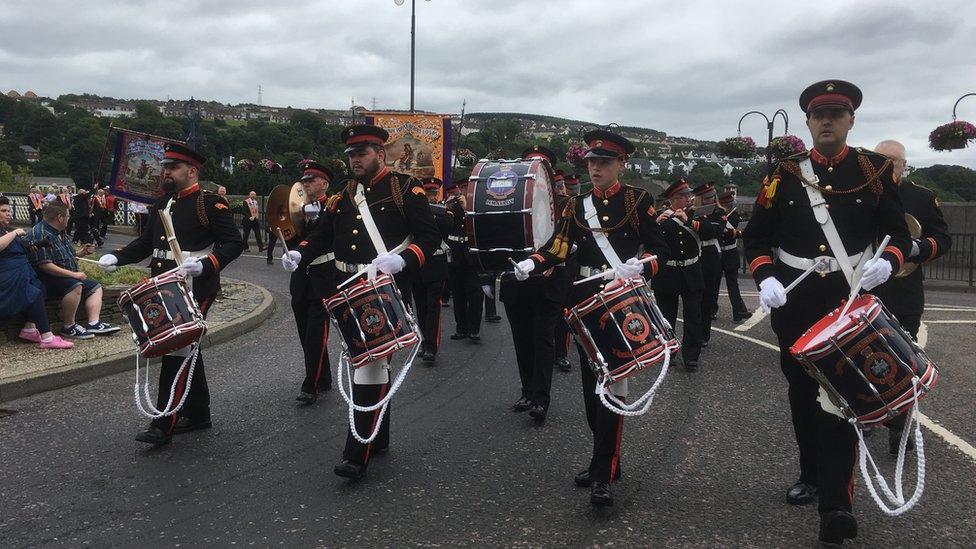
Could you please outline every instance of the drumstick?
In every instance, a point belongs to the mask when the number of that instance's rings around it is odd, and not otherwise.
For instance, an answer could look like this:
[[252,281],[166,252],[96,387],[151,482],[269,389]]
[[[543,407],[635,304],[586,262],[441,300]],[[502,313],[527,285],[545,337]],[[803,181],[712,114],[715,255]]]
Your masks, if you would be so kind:
[[[580,280],[574,282],[574,285],[578,285],[584,283],[601,278],[602,278],[606,275],[614,272],[613,268],[602,272]],[[657,255],[654,255],[638,260],[637,264],[643,264],[657,259]]]
[[287,244],[287,242],[283,235],[283,233],[280,227],[276,227],[276,231],[279,238],[280,238],[285,249],[288,251]]
[[164,207],[158,211],[158,213],[166,234],[167,240],[174,257],[174,261],[179,265],[182,265],[183,261],[183,254],[175,235],[175,231],[172,223],[172,219],[168,211]]
[[[853,285],[851,292],[837,320],[839,320],[846,315],[855,297],[859,292],[862,286],[863,270],[854,287]],[[878,247],[872,259],[872,261],[879,259],[885,248],[890,240],[890,235],[886,235]]]
[[[367,273],[369,266],[361,270],[354,274],[343,282],[337,286],[337,289],[342,287],[346,285],[361,276]],[[389,253],[394,254],[398,253],[404,250],[408,246],[405,246],[409,240],[389,251]]]
[[823,263],[824,259],[818,259],[814,264],[805,271],[797,278],[786,287],[784,289],[784,293],[787,293],[795,287],[803,280],[813,272]]

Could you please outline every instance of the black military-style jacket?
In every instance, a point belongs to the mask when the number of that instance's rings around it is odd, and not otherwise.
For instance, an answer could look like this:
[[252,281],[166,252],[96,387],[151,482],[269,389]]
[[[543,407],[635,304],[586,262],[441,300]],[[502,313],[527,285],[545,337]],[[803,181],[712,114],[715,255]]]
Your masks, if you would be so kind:
[[[882,155],[860,148],[846,147],[838,156],[828,160],[817,153],[812,155],[812,165],[832,218],[848,255],[860,254],[871,244],[881,240],[884,235],[891,235],[891,240],[881,256],[892,263],[893,272],[897,272],[910,253],[911,243],[903,215],[903,208],[893,181],[891,162]],[[809,258],[832,254],[829,244],[816,218],[800,176],[799,162],[812,153],[802,153],[781,161],[775,168],[771,179],[764,183],[749,223],[744,233],[745,255],[757,284],[767,277],[777,274],[781,283],[786,285],[803,272],[777,261],[774,266],[773,249],[778,248],[798,257]],[[839,271],[830,275],[843,277],[843,273]]]
[[183,252],[191,255],[200,256],[199,252],[213,247],[212,252],[201,260],[204,272],[193,280],[194,295],[199,297],[215,294],[219,287],[219,272],[243,252],[244,246],[240,233],[234,223],[232,213],[225,199],[217,195],[201,191],[197,184],[184,191],[158,199],[149,210],[149,224],[144,233],[123,248],[114,252],[120,266],[138,262],[151,256],[149,266],[153,277],[177,266],[175,260],[165,258],[170,249],[162,222],[157,212],[168,205],[171,197],[174,201],[170,211],[176,238]]
[[[640,256],[656,255],[658,259],[644,265],[648,280],[658,271],[659,266],[669,257],[668,250],[661,227],[657,224],[653,198],[645,190],[616,182],[604,192],[596,188],[590,192],[566,200],[561,216],[557,221],[554,234],[530,259],[535,263],[535,272],[541,272],[566,261],[574,245],[577,245],[576,258],[580,266],[605,270],[610,268],[604,255],[597,245],[584,214],[584,198],[592,196],[595,211],[611,245],[621,261]],[[595,285],[587,284],[574,287],[574,296],[591,295],[598,291],[599,281],[594,281]]]
[[[290,274],[289,292],[293,301],[327,298],[334,295],[337,282],[337,276],[333,260],[321,261],[319,255],[303,254],[297,270]],[[307,221],[302,232],[302,238],[314,231],[317,224],[325,222],[327,204],[329,196],[324,194],[321,199],[311,204],[318,208],[318,214],[314,219]],[[285,245],[290,249],[295,249],[300,244],[299,239],[294,239]]]
[[664,220],[661,224],[668,250],[668,259],[675,261],[687,261],[699,259],[693,263],[681,266],[664,264],[654,281],[656,291],[673,294],[681,292],[683,289],[698,290],[704,289],[701,241],[715,238],[721,233],[721,227],[706,216],[694,220],[692,210],[686,223],[674,217]]
[[[723,215],[723,231],[719,238],[720,246],[724,248],[728,246],[735,246],[741,234],[738,230],[738,226],[741,221],[741,216],[737,210],[734,210],[730,213]],[[738,269],[741,265],[738,248],[722,250],[722,258],[723,268],[726,270]]]
[[[898,187],[898,193],[906,213],[916,218],[922,229],[921,236],[913,241],[919,246],[919,255],[905,259],[915,263],[925,263],[940,257],[948,251],[952,244],[947,225],[936,196],[931,190],[908,181],[903,181]],[[894,315],[919,315],[924,311],[923,270],[920,266],[910,274],[900,278],[893,276],[884,284],[871,292],[878,296]]]
[[[440,243],[441,236],[428,203],[424,189],[420,181],[407,175],[391,172],[384,167],[364,188],[364,195],[377,228],[388,251],[398,246],[410,235],[412,244],[398,254],[407,262],[404,270],[414,274],[429,259]],[[370,263],[379,255],[370,238],[354,201],[354,197],[359,184],[353,180],[341,193],[330,198],[323,218],[326,222],[318,223],[298,248],[304,256],[309,255],[316,257],[328,251],[334,251],[336,260],[344,263],[363,265]]]
[[425,284],[442,282],[447,279],[448,257],[446,243],[454,225],[454,215],[451,211],[444,208],[442,203],[431,207],[439,233],[439,239],[437,247],[425,263],[420,269],[420,277]]

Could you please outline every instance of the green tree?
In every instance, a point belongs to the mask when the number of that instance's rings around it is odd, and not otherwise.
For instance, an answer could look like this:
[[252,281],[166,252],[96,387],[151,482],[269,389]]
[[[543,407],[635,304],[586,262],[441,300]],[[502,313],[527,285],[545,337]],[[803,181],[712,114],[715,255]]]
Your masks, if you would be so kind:
[[13,192],[14,178],[14,172],[11,166],[5,162],[0,161],[0,191],[7,192]]

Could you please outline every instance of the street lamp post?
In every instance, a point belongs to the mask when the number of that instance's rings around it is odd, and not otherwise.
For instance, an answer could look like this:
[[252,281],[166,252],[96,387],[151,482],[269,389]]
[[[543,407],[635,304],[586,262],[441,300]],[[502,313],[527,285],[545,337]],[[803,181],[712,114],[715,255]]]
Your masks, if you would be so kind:
[[[410,107],[409,112],[414,113],[414,100],[415,78],[415,31],[416,25],[415,10],[416,0],[411,0],[411,41],[410,82]],[[403,4],[405,0],[394,0],[395,4],[399,6]]]
[[971,96],[976,96],[976,93],[967,93],[956,100],[956,101],[953,107],[952,118],[953,122],[957,120],[957,116],[956,112],[958,104],[965,98]]
[[772,157],[771,142],[773,138],[774,124],[777,116],[782,116],[784,123],[784,134],[788,133],[789,118],[787,112],[782,109],[778,109],[771,118],[765,114],[759,111],[750,111],[744,114],[739,120],[737,130],[739,137],[741,137],[741,124],[745,118],[752,114],[757,114],[763,117],[767,123],[767,144],[766,148],[767,168],[768,173],[772,173]]

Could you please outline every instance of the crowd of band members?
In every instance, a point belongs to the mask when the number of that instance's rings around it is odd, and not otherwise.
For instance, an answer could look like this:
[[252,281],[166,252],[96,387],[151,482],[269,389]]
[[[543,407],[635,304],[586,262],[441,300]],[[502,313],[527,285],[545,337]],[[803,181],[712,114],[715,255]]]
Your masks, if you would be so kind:
[[[619,184],[624,159],[635,149],[626,138],[603,129],[587,133],[587,166],[593,190],[580,194],[578,178],[553,171],[554,155],[540,145],[524,152],[522,157],[544,159],[554,179],[556,226],[551,240],[500,279],[478,272],[469,260],[464,219],[467,181],[422,181],[388,170],[383,145],[388,136],[380,127],[359,125],[343,131],[354,179],[339,179],[326,167],[310,161],[301,178],[310,199],[304,233],[286,244],[281,263],[291,273],[292,306],[305,361],[298,401],[309,405],[331,386],[328,315],[321,300],[335,293],[339,281],[369,265],[395,278],[425,337],[420,359],[433,364],[440,346],[440,314],[446,293],[453,299],[456,330],[450,339],[479,342],[483,307],[492,318],[496,285],[510,324],[521,387],[513,409],[543,424],[551,405],[552,369],[571,370],[563,310],[604,289],[608,282],[599,279],[577,286],[571,282],[608,269],[609,257],[595,235],[602,233],[620,259],[611,267],[618,279],[645,275],[664,316],[681,335],[681,364],[687,372],[697,371],[703,347],[708,347],[723,277],[726,281],[734,322],[750,317],[738,288],[740,221],[733,188],[719,194],[712,182],[696,186],[678,179],[657,199],[644,189]],[[864,263],[865,290],[876,289],[914,337],[923,309],[922,274],[884,283],[907,261],[922,263],[939,257],[951,247],[937,199],[931,192],[904,181],[905,151],[897,142],[882,142],[877,152],[848,148],[845,140],[861,95],[854,85],[838,81],[814,84],[800,98],[816,148],[780,163],[764,184],[744,236],[746,261],[760,291],[760,303],[773,310],[772,323],[782,349],[847,295],[838,268],[804,280],[788,299],[783,284],[799,274],[784,250],[808,258],[827,253],[817,226],[809,223],[793,162],[810,159],[832,204],[848,248],[857,251],[874,241],[879,229],[893,238],[879,259]],[[784,350],[781,355],[799,451],[800,479],[787,490],[787,502],[801,506],[819,499],[822,542],[842,541],[857,535],[850,494],[854,440],[847,424],[818,408],[815,384]],[[153,208],[176,204],[177,230],[193,249],[215,246],[209,257],[188,259],[183,268],[197,280],[193,291],[206,311],[219,287],[219,272],[247,246],[236,228],[222,189],[215,196],[201,191],[196,180],[204,158],[180,147],[172,147],[167,173],[181,173],[178,187]],[[612,505],[611,483],[619,479],[623,417],[601,405],[595,396],[596,379],[583,350],[577,346],[587,422],[594,440],[589,465],[573,478],[577,486],[589,487],[592,505]],[[371,456],[385,451],[390,443],[390,409],[356,412],[336,474],[355,479],[364,477]],[[154,422],[136,439],[155,444],[168,444],[173,434],[210,427],[209,395],[201,365],[186,408],[180,416]],[[132,244],[99,260],[107,268],[167,252],[158,219],[147,219],[148,230]],[[390,386],[389,364],[379,361],[355,370],[353,397],[360,406],[379,402]],[[391,253],[377,253],[353,197],[365,196],[386,246],[405,245]],[[76,229],[108,205],[98,198],[71,199],[52,196],[74,206]],[[244,202],[244,228],[253,230],[262,249],[255,194]],[[180,357],[164,362],[160,398],[162,405]],[[907,210],[921,222],[923,236],[911,240],[902,216]],[[376,425],[380,435],[365,443],[351,431],[367,432]],[[612,387],[620,398],[628,396],[626,382]],[[153,259],[153,272],[173,266]],[[677,326],[678,301],[682,306],[683,326]],[[601,221],[587,226],[594,213]]]

